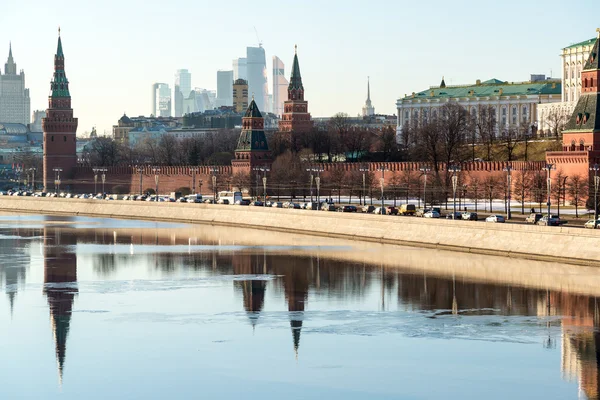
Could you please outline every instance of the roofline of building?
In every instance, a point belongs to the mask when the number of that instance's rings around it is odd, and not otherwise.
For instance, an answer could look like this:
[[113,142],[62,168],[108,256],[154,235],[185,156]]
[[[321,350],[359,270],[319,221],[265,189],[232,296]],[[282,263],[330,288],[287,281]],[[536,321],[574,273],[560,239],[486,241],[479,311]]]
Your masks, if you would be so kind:
[[593,45],[597,39],[598,38],[593,38],[577,43],[573,44],[563,48],[562,50],[570,49],[573,48],[582,47],[588,45]]
[[540,94],[519,94],[495,96],[480,96],[472,95],[474,96],[451,97],[441,97],[437,96],[431,97],[432,96],[418,98],[418,97],[401,98],[397,100],[396,105],[399,105],[399,103],[404,101],[409,102],[417,101],[422,102],[430,102],[434,101],[441,102],[443,101],[448,102],[454,100],[462,100],[460,99],[483,101],[496,100],[516,98],[526,98],[535,99],[544,98],[555,95],[560,97],[563,95],[559,92],[560,93]]

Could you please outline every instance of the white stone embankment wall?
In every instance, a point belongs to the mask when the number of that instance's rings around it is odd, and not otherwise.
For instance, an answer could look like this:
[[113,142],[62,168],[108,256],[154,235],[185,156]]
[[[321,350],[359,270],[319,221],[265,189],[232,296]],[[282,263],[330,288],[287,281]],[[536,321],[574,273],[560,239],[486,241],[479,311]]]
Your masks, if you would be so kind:
[[531,259],[537,259],[600,266],[600,230],[564,227],[546,227],[517,224],[494,224],[481,222],[426,219],[421,218],[302,210],[203,204],[167,203],[16,197],[2,196],[0,200],[0,210],[7,212],[35,214],[106,217],[111,218],[155,220],[188,223],[199,223],[254,228],[404,245]]

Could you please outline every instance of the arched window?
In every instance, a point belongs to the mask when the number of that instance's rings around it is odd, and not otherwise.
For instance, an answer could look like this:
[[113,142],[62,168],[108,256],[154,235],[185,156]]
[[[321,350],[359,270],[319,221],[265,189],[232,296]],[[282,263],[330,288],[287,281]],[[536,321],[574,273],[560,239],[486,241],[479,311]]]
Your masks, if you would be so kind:
[[51,140],[53,143],[54,139],[54,136],[51,136]]
[[576,147],[576,143],[575,140],[572,140],[571,144],[570,151],[575,151]]
[[580,140],[579,149],[580,151],[584,151],[585,149],[584,140],[582,139]]
[[588,79],[586,78],[585,77],[583,85],[585,89],[586,88],[588,87]]
[[68,141],[67,140],[66,136],[64,136],[64,142]]

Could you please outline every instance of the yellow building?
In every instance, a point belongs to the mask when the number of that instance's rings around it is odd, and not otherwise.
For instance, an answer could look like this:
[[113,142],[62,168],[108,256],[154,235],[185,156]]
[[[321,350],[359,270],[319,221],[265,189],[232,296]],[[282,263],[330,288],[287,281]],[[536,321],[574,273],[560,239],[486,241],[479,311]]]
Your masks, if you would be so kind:
[[237,79],[233,85],[233,107],[236,113],[241,113],[245,112],[248,107],[248,82],[243,79]]

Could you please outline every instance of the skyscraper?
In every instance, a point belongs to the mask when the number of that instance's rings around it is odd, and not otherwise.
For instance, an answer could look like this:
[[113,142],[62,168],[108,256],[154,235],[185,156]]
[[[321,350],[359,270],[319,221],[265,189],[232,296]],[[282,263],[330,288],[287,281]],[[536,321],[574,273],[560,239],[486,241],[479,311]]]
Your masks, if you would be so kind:
[[17,75],[17,66],[13,58],[11,45],[9,45],[9,52],[8,59],[5,65],[4,75],[0,74],[0,122],[11,123],[18,123],[26,125],[30,123],[30,104],[29,89],[25,89],[25,75],[22,70]]
[[233,81],[234,73],[231,69],[230,71],[217,71],[217,106],[233,106]]
[[247,79],[247,59],[245,58],[236,58],[238,59],[234,59],[232,64],[233,68],[233,79],[234,81],[240,79],[248,80]]
[[186,69],[177,69],[175,76],[174,91],[173,96],[175,117],[181,117],[184,113],[183,100],[187,98],[190,94],[191,88],[191,73]]
[[282,115],[284,110],[283,105],[287,95],[287,91],[289,83],[285,76],[284,63],[277,56],[273,56],[273,78],[272,83],[273,87],[272,91],[273,105],[273,113],[278,116]]
[[152,86],[152,106],[151,110],[153,115],[157,117],[171,117],[171,92],[168,84],[164,83],[154,83]]
[[260,47],[247,47],[247,65],[248,87],[249,95],[254,97],[256,103],[259,109],[264,110],[266,109],[268,91],[266,63],[265,52],[263,48],[259,46]]

